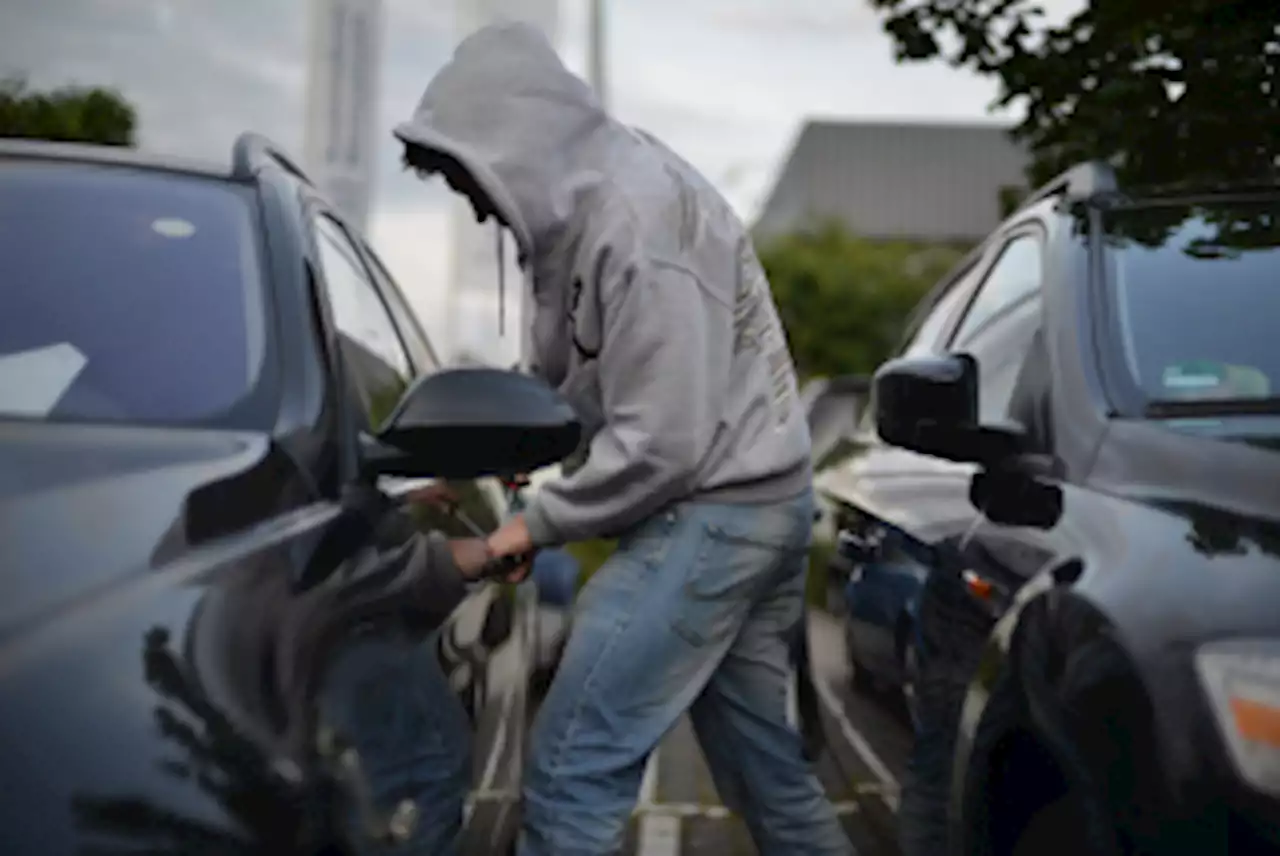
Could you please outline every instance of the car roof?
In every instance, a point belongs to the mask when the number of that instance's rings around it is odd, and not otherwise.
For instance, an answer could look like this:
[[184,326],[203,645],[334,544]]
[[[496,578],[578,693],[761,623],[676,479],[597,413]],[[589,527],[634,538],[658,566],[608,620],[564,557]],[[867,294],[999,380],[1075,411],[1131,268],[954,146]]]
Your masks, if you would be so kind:
[[238,180],[229,165],[221,165],[208,161],[164,155],[128,147],[6,138],[0,138],[0,159],[23,159],[133,167],[227,180]]

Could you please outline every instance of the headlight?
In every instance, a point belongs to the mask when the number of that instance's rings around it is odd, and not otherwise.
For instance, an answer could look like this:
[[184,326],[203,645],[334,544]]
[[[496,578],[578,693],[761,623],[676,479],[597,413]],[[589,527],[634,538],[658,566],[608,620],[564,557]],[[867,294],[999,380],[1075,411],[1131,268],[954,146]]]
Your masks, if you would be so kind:
[[1256,640],[1230,640],[1204,645],[1196,654],[1196,666],[1213,706],[1216,720],[1236,767],[1244,779],[1259,790],[1280,797],[1280,640]]

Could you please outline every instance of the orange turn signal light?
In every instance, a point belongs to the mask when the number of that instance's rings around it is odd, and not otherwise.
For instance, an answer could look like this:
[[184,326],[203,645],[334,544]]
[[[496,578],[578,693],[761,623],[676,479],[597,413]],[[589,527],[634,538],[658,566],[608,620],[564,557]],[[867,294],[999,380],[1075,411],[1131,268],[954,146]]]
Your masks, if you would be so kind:
[[965,571],[962,576],[966,587],[971,594],[982,600],[986,600],[990,599],[994,591],[994,587],[991,582],[981,577],[972,571]]
[[1249,741],[1280,748],[1280,709],[1269,704],[1238,696],[1234,696],[1229,700],[1238,735]]

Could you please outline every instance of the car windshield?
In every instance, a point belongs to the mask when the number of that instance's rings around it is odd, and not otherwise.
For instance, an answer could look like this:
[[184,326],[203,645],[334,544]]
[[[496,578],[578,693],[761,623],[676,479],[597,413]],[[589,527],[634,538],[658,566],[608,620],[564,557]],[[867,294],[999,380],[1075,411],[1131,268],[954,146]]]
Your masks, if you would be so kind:
[[1227,403],[1270,413],[1280,393],[1280,339],[1275,326],[1280,316],[1280,198],[1205,204],[1126,207],[1109,210],[1104,216],[1106,238],[1111,247],[1111,285],[1126,363],[1150,404],[1200,404],[1207,411]]
[[264,340],[260,262],[250,191],[226,182],[166,172],[73,163],[10,161],[0,163],[0,253],[5,277],[0,290],[0,418],[170,424],[200,423],[228,413],[252,390],[261,364]]

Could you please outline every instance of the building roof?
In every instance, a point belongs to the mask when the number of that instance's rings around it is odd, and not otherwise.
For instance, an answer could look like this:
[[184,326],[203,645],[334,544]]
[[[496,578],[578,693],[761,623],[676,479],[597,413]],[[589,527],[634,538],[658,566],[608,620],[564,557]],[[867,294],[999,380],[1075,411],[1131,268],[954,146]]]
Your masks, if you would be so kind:
[[856,233],[874,239],[905,239],[972,242],[981,239],[1001,221],[1000,189],[1025,186],[1024,168],[1028,161],[1025,151],[1008,137],[1006,126],[989,123],[973,124],[811,120],[804,125],[762,209],[753,231],[764,239],[795,231],[834,218]]

